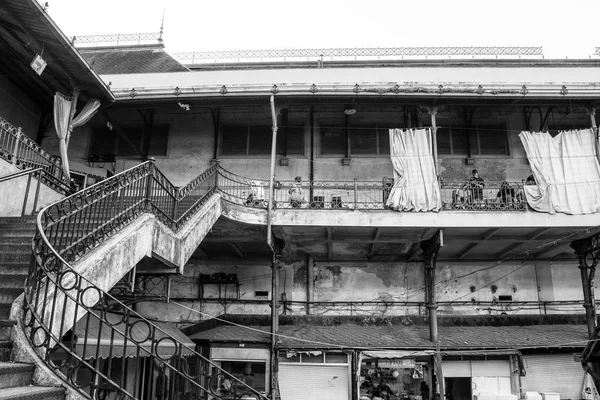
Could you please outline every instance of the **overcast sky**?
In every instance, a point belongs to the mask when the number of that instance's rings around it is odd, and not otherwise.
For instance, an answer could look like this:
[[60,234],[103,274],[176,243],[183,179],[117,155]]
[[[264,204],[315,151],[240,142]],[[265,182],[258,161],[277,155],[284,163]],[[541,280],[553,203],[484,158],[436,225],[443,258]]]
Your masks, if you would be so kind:
[[158,32],[165,10],[164,43],[168,52],[185,52],[215,50],[350,47],[457,46],[543,46],[545,58],[588,58],[600,44],[596,20],[600,13],[600,0],[504,0],[500,1],[478,0],[425,0],[421,1],[391,0],[313,0],[291,1],[277,0],[49,0],[48,13],[67,36],[124,33]]

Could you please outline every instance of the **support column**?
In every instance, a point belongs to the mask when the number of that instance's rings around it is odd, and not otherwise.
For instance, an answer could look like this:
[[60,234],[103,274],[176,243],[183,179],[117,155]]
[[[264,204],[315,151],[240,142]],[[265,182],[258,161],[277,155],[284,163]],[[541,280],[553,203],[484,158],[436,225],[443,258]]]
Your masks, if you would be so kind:
[[421,242],[421,247],[424,255],[425,271],[426,298],[429,317],[430,339],[435,345],[436,351],[434,363],[439,391],[440,399],[444,399],[445,388],[442,367],[442,360],[438,338],[437,310],[438,306],[436,300],[436,288],[435,277],[437,257],[440,249],[443,245],[443,231],[439,230],[431,239]]
[[279,301],[279,271],[281,267],[280,262],[280,252],[273,252],[272,269],[271,322],[271,352],[270,375],[270,389],[271,399],[279,399],[278,376],[278,347],[279,321],[279,310],[280,306]]
[[307,257],[307,296],[306,311],[307,315],[312,315],[312,303],[314,300],[314,260],[312,256]]
[[596,327],[596,313],[594,287],[595,273],[596,267],[600,258],[600,234],[596,234],[589,238],[577,240],[571,243],[571,247],[575,250],[579,263],[578,267],[580,270],[584,301],[584,306],[586,314],[586,321],[588,328],[588,338],[593,340]]

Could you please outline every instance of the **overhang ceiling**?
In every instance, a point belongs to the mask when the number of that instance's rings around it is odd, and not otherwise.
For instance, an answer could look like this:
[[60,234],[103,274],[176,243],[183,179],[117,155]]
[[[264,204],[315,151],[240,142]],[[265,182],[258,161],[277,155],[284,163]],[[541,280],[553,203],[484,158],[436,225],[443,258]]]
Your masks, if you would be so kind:
[[[0,74],[6,77],[23,91],[34,94],[33,98],[46,108],[53,104],[53,96],[56,90],[70,96],[74,86],[79,88],[83,99],[89,96],[99,99],[104,103],[114,100],[112,93],[96,74],[41,7],[35,0],[1,0],[0,5]],[[48,63],[40,77],[34,72],[30,65],[36,54],[40,55]]]
[[[334,261],[353,260],[389,261],[412,260],[420,260],[423,256],[420,245],[421,241],[429,239],[435,234],[437,228],[378,227],[273,226],[274,237],[286,243],[282,255],[284,259],[292,260],[305,258],[311,256],[316,260],[330,260]],[[438,259],[453,260],[476,260],[541,259],[575,259],[575,255],[569,244],[574,240],[584,238],[600,231],[596,228],[582,227],[515,228],[507,227],[468,228],[443,228],[443,243]],[[266,226],[244,224],[221,217],[196,251],[194,257],[204,259],[263,259],[270,260],[271,254],[266,244]]]

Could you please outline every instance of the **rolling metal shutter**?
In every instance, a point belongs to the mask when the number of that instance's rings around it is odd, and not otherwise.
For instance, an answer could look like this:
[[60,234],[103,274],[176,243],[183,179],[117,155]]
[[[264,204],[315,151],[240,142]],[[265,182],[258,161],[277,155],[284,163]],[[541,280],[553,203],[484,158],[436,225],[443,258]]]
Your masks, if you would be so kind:
[[546,355],[524,355],[523,359],[526,370],[526,376],[521,378],[521,382],[523,391],[540,392],[550,392],[559,393],[561,399],[581,399],[584,376],[584,372],[580,363],[575,361],[573,354],[550,354]]
[[324,364],[320,365],[296,363],[290,364],[281,363],[279,368],[279,386],[282,400],[308,399],[313,400],[350,400],[350,371],[348,365],[330,365]]

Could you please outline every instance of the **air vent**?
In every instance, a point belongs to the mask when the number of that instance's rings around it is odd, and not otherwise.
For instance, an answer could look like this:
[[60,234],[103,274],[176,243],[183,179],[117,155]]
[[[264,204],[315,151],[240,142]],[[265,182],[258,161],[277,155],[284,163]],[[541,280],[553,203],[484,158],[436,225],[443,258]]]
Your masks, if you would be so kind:
[[498,300],[501,301],[512,301],[513,299],[512,300],[512,295],[499,295]]

